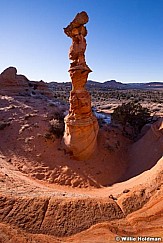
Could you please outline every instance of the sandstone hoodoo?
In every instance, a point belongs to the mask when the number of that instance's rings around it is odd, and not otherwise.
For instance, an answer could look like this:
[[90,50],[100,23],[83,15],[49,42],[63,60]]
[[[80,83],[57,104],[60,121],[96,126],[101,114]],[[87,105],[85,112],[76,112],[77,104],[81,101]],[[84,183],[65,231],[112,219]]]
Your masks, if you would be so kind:
[[86,84],[88,75],[91,71],[91,70],[86,63],[85,59],[86,41],[87,30],[85,26],[89,19],[87,13],[83,11],[83,12],[77,14],[73,21],[64,29],[65,34],[72,39],[72,44],[70,48],[69,55],[69,59],[73,62],[71,62],[69,71],[72,83],[72,90],[70,93],[70,105],[69,114],[65,118],[65,131],[63,139],[66,146],[67,150],[71,152],[76,159],[80,160],[89,158],[94,151],[96,147],[97,134],[99,129],[97,120],[93,114],[91,108],[91,98],[89,92],[86,90],[85,85]]

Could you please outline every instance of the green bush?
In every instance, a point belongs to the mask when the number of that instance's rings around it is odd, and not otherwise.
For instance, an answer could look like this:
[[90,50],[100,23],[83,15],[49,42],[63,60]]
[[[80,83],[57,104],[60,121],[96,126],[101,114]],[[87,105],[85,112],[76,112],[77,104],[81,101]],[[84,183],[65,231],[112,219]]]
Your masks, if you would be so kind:
[[[133,138],[137,136],[140,132],[143,126],[149,122],[150,120],[150,110],[147,108],[142,107],[142,106],[139,102],[131,101],[128,103],[124,103],[120,106],[114,109],[114,111],[112,115],[112,120],[122,125],[123,126],[123,130],[126,134]],[[129,130],[130,127],[130,132],[128,132]]]

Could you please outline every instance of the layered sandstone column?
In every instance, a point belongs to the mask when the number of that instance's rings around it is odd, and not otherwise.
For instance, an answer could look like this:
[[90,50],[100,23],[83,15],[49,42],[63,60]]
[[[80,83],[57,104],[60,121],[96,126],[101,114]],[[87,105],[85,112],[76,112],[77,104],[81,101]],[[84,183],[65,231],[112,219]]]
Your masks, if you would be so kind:
[[84,24],[88,23],[88,16],[86,12],[82,12],[77,14],[73,21],[64,29],[65,34],[72,39],[72,44],[70,48],[69,59],[72,60],[69,71],[72,82],[72,90],[70,94],[70,105],[69,114],[65,118],[65,131],[63,139],[66,146],[67,150],[71,152],[76,159],[81,160],[89,158],[95,150],[98,130],[99,129],[97,119],[93,114],[91,108],[91,98],[89,92],[86,90],[85,85],[86,84],[88,75],[92,70],[86,65],[85,58],[86,42],[85,37],[87,34],[87,30]]

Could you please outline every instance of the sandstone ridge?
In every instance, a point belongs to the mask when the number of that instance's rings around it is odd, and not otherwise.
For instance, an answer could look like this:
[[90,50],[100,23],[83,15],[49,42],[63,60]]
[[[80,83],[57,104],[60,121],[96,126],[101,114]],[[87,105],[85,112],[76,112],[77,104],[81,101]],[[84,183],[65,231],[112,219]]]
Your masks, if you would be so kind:
[[26,93],[28,89],[29,80],[23,75],[18,75],[17,73],[17,69],[14,67],[9,67],[3,71],[0,75],[0,80],[1,94],[13,94],[11,95],[22,93]]
[[30,96],[31,95],[35,96],[39,96],[43,95],[49,97],[47,98],[51,98],[53,97],[53,93],[50,90],[45,82],[41,81],[30,81],[26,76],[19,74],[17,74],[17,69],[14,67],[7,67],[0,75],[0,94],[3,95],[26,95]]

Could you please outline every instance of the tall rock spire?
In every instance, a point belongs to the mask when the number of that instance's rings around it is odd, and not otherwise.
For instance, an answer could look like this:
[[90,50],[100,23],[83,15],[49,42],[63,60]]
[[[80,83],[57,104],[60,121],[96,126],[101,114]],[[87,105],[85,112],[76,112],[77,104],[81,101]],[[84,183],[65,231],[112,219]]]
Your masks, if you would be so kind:
[[65,131],[63,139],[68,151],[71,151],[74,157],[79,160],[85,159],[89,158],[94,151],[96,147],[98,130],[99,129],[97,119],[93,114],[91,108],[91,98],[89,92],[86,90],[85,85],[87,81],[88,75],[91,71],[91,70],[86,63],[85,59],[86,41],[87,30],[85,26],[89,19],[87,13],[83,11],[83,12],[77,14],[73,21],[64,29],[65,34],[72,39],[72,44],[70,48],[69,55],[69,59],[73,62],[71,62],[69,71],[72,83],[72,90],[70,93],[70,105],[69,114],[65,118]]

